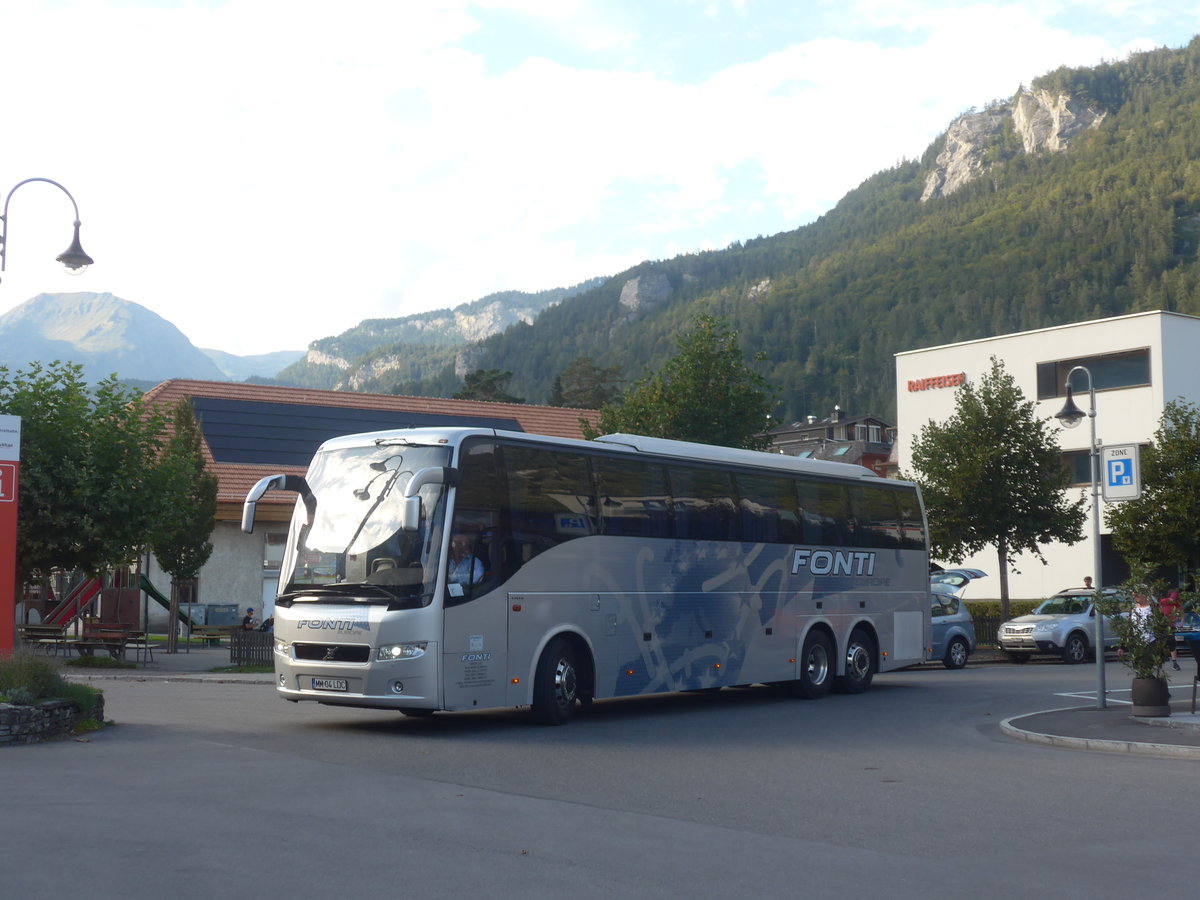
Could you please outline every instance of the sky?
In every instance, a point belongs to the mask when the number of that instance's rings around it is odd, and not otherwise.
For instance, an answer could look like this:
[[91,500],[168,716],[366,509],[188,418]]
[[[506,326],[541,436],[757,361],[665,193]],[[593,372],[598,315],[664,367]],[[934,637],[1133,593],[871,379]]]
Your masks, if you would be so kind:
[[[501,290],[540,291],[617,273],[630,266],[810,224],[869,176],[919,156],[958,114],[1003,98],[1056,67],[1093,65],[1159,46],[1181,47],[1200,31],[1200,0],[1015,0],[973,3],[944,0],[62,0],[1,0],[0,19],[0,190],[7,199],[7,269],[0,277],[0,314],[43,292],[107,292],[148,308],[176,325],[195,345],[244,355],[302,348],[367,320],[449,308]],[[72,201],[59,187],[29,177],[57,181],[79,205],[82,247],[97,261],[85,273],[69,277],[54,260],[72,240]]]

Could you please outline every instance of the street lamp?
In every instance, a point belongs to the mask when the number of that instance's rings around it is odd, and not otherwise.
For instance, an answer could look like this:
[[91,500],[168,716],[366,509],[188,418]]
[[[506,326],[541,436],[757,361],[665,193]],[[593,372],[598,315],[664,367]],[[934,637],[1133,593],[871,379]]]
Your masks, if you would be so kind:
[[[1106,709],[1106,693],[1104,659],[1104,616],[1100,608],[1099,601],[1103,587],[1102,574],[1102,559],[1099,514],[1099,450],[1096,437],[1096,407],[1094,386],[1090,370],[1084,366],[1074,366],[1066,377],[1066,401],[1063,407],[1055,416],[1064,428],[1075,428],[1086,415],[1090,420],[1090,450],[1089,454],[1091,478],[1094,573],[1094,583],[1096,591],[1095,614],[1095,645],[1097,688],[1097,709]],[[1087,414],[1074,403],[1071,377],[1078,371],[1087,375],[1090,406]]]
[[5,271],[6,264],[8,209],[11,198],[18,188],[32,182],[43,182],[53,185],[63,191],[71,201],[75,212],[73,239],[68,249],[56,257],[56,261],[61,262],[70,274],[80,274],[95,261],[84,252],[81,246],[79,234],[81,225],[77,203],[68,190],[59,183],[47,178],[30,178],[20,182],[10,190],[4,202],[3,213],[0,217],[0,272]]

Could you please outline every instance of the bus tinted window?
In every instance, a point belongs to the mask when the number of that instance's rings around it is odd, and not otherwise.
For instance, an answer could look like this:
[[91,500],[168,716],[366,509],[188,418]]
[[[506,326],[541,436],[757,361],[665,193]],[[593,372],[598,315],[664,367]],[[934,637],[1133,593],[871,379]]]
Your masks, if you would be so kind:
[[740,473],[735,477],[741,506],[742,540],[749,542],[799,543],[803,541],[801,525],[799,520],[793,480],[788,478]]
[[669,474],[675,517],[675,537],[684,540],[734,541],[739,539],[731,474],[724,472],[696,468],[670,467]]
[[854,541],[857,545],[879,548],[896,548],[900,546],[900,523],[895,491],[869,485],[854,485],[849,488],[854,534]]
[[797,486],[797,495],[804,527],[804,539],[806,543],[831,545],[852,544],[847,492],[844,486],[830,482],[812,481],[798,481]]
[[669,500],[664,467],[635,459],[628,460],[599,457],[592,460],[596,481],[600,530],[602,534],[658,538],[672,537]]
[[504,457],[508,475],[509,499],[509,526],[520,560],[524,562],[560,543],[595,532],[593,499],[586,457],[576,453],[513,445],[504,447]]
[[911,491],[896,491],[898,501],[901,526],[901,546],[905,549],[925,550],[927,545],[922,514],[915,493]]

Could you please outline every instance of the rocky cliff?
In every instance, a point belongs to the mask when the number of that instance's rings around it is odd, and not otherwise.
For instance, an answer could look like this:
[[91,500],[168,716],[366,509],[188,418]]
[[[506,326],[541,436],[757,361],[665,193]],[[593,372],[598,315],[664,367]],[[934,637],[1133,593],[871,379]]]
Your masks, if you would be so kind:
[[1086,129],[1098,127],[1105,115],[1063,94],[1052,94],[1046,90],[1023,90],[1012,101],[990,107],[983,111],[964,114],[954,121],[947,130],[944,145],[925,181],[921,202],[949,195],[985,172],[989,165],[989,153],[998,144],[1002,130],[1010,125],[1020,140],[1025,153],[1054,152],[1066,150],[1072,139]]

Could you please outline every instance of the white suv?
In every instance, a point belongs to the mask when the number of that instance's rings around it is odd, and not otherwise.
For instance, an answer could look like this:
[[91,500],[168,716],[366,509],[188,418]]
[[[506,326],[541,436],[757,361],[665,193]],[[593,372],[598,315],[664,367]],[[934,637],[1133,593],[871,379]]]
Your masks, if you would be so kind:
[[[1085,588],[1063,590],[1047,599],[1031,613],[1002,623],[998,630],[998,645],[1013,662],[1024,663],[1035,653],[1059,655],[1066,664],[1082,663],[1094,649],[1096,612],[1094,607],[1095,591]],[[1106,649],[1114,648],[1117,642],[1111,618],[1107,618],[1104,631],[1104,644]],[[1116,595],[1113,590],[1105,590],[1106,597]]]

